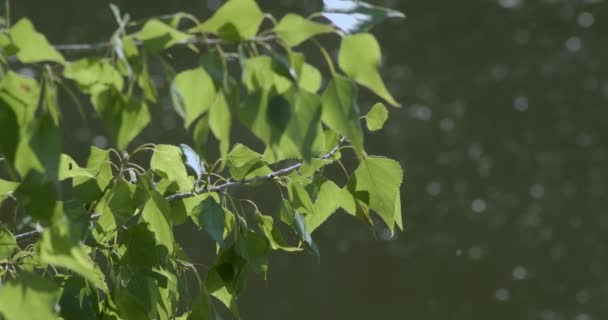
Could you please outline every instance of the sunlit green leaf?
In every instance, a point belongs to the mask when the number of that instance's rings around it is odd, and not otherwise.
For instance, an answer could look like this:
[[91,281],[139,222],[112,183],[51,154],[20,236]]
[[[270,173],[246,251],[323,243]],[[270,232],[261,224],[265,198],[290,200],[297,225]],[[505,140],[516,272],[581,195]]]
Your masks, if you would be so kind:
[[177,183],[180,191],[189,191],[193,188],[193,184],[188,178],[187,170],[182,159],[182,152],[179,147],[170,145],[156,145],[154,153],[151,159],[150,166],[156,173],[158,175],[170,181]]
[[65,154],[61,154],[59,166],[59,172],[58,177],[60,181],[70,178],[81,177],[95,178],[89,171],[85,169],[80,167],[73,158]]
[[271,162],[293,158],[311,160],[319,135],[321,112],[321,102],[318,96],[302,90],[289,90],[284,95],[274,95],[270,96],[266,93],[255,93],[248,96],[241,111],[241,117],[243,121],[269,148],[263,158]]
[[188,34],[180,31],[156,19],[151,19],[145,24],[140,32],[139,31],[138,37],[143,41],[145,48],[153,52],[168,48],[178,43],[183,43],[192,37]]
[[93,146],[92,145],[87,163],[86,170],[95,178],[91,178],[80,176],[74,177],[72,184],[74,193],[74,197],[84,203],[88,203],[96,200],[101,196],[102,192],[112,179],[112,169],[109,162],[110,160],[109,151],[99,149]]
[[359,200],[367,204],[369,208],[377,212],[392,232],[395,224],[395,214],[396,200],[403,178],[403,171],[399,163],[393,160],[383,157],[371,156],[366,159],[364,159],[351,177],[348,183],[348,188],[353,195]]
[[401,106],[392,96],[388,91],[379,73],[378,69],[381,59],[381,51],[378,43],[376,39],[373,35],[366,33],[350,35],[343,38],[339,54],[339,64],[341,68],[347,75],[358,83],[368,88],[395,107]]
[[95,91],[93,87],[97,85],[107,86],[111,86],[115,88],[119,91],[123,90],[124,81],[121,75],[108,60],[110,59],[100,58],[85,58],[68,63],[62,74],[67,78],[75,81],[84,92],[90,93]]
[[353,0],[323,0],[324,5],[323,16],[329,20],[340,29],[346,33],[355,33],[367,31],[374,26],[388,18],[405,18],[404,14],[398,11],[372,5],[363,1]]
[[14,251],[17,247],[16,244],[16,240],[13,234],[7,229],[1,226],[0,227],[0,261],[4,260],[10,257]]
[[57,306],[61,293],[61,289],[54,281],[33,273],[25,272],[20,272],[16,279],[7,282],[0,290],[0,313],[8,320],[32,319],[51,320],[57,319]]
[[234,41],[254,38],[265,16],[254,0],[229,0],[213,14],[211,18],[200,25],[190,30],[196,32],[207,32],[217,34],[225,40]]
[[[258,90],[267,91],[274,87],[278,93],[283,93],[293,86],[292,80],[289,78],[293,76],[294,72],[289,65],[281,64],[269,56],[256,56],[246,60],[243,69],[242,81],[250,93]],[[277,69],[283,69],[282,72]]]
[[323,179],[319,184],[314,205],[314,214],[305,215],[307,230],[311,233],[329,218],[337,209],[342,208],[353,213],[355,210],[355,205],[353,196],[346,190],[339,187],[333,182],[331,180]]
[[321,87],[322,83],[322,76],[319,70],[313,66],[308,63],[303,64],[301,69],[300,74],[298,81],[298,85],[302,88],[310,92],[314,93],[318,92]]
[[382,129],[384,125],[388,118],[388,111],[385,106],[381,103],[377,103],[371,109],[366,116],[367,126],[370,131],[376,131]]
[[211,130],[220,143],[220,153],[223,158],[227,156],[230,146],[232,118],[230,108],[223,92],[216,95],[216,100],[210,108],[209,117],[209,122]]
[[156,241],[156,245],[162,247],[166,248],[167,254],[172,255],[174,249],[173,230],[171,222],[171,214],[169,205],[163,197],[156,192],[152,192],[150,199],[142,210],[142,221],[153,234]]
[[301,251],[301,248],[288,245],[286,241],[278,228],[274,224],[274,220],[272,216],[263,215],[256,211],[256,219],[259,227],[262,231],[268,240],[272,249],[275,250],[281,250],[289,252]]
[[61,54],[51,46],[45,36],[37,32],[31,22],[27,18],[22,18],[14,25],[12,27],[9,32],[14,45],[18,48],[17,57],[22,63],[35,63],[48,61],[50,62],[65,63],[65,60]]
[[262,156],[258,153],[241,144],[236,144],[228,155],[227,160],[231,175],[235,179],[239,180],[247,178],[266,175],[272,172],[268,166],[268,164],[262,160]]
[[363,150],[363,132],[360,122],[360,113],[357,104],[357,87],[353,82],[340,76],[336,76],[330,82],[322,97],[323,107],[322,120],[328,127],[347,138],[351,144],[359,150]]
[[213,80],[203,68],[196,68],[179,73],[175,78],[172,87],[172,97],[174,106],[176,110],[184,119],[186,129],[199,117],[208,110],[215,100],[216,90]]
[[102,290],[107,291],[108,289],[101,271],[90,257],[84,247],[80,244],[80,240],[71,233],[69,221],[65,220],[55,224],[44,232],[39,247],[39,253],[41,261],[59,267],[64,267],[80,275]]
[[330,25],[314,22],[295,14],[286,14],[273,29],[286,44],[290,46],[296,46],[312,37],[320,34],[332,32],[334,30]]

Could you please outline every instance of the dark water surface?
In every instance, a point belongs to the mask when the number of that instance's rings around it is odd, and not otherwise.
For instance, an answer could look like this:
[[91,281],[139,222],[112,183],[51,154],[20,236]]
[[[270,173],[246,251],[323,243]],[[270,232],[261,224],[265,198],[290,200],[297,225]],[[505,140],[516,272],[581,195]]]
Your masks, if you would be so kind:
[[[242,299],[244,319],[394,319],[431,320],[545,319],[598,320],[608,319],[608,214],[607,210],[608,168],[608,7],[604,0],[475,0],[463,1],[375,1],[406,12],[407,20],[389,22],[374,30],[385,50],[384,72],[390,88],[405,107],[393,110],[386,130],[370,136],[366,143],[371,154],[385,154],[401,161],[406,170],[404,197],[404,214],[407,230],[392,240],[375,240],[363,225],[343,215],[334,217],[315,234],[322,251],[321,265],[311,255],[273,255],[268,281],[253,280]],[[28,16],[57,44],[107,39],[115,26],[106,1],[58,0],[15,0],[13,4],[15,16]],[[116,4],[136,18],[186,10],[204,18],[220,1],[115,0]],[[140,141],[182,142],[184,135],[175,115],[167,115],[142,137]],[[68,151],[82,160],[84,146],[94,140],[103,143],[97,132],[74,127],[66,135]],[[258,1],[266,10],[312,12],[321,7],[317,1]],[[191,236],[181,240],[195,257],[208,248],[205,238]],[[363,104],[366,108],[375,101],[366,97]],[[168,108],[166,100],[157,113]]]

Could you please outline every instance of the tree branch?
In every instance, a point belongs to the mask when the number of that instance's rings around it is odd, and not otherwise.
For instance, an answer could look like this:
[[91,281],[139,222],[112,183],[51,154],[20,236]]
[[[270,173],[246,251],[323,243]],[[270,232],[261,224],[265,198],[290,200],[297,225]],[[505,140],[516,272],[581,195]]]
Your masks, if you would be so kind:
[[[286,175],[300,168],[304,162],[300,162],[293,165],[270,173],[266,175],[238,181],[230,181],[223,184],[198,190],[191,192],[175,194],[166,198],[169,202],[193,197],[201,194],[215,192],[219,192],[232,187],[238,186],[242,186],[275,179],[277,177]],[[346,140],[343,136],[334,148],[329,153],[317,159],[321,160],[325,160],[334,156],[338,151],[341,146]]]
[[[179,193],[166,197],[165,200],[169,202],[181,200],[207,193],[218,192],[234,187],[240,186],[244,186],[264,181],[272,180],[278,177],[284,176],[301,168],[304,162],[299,162],[295,164],[272,172],[266,175],[238,181],[230,181],[223,184],[194,191],[185,193]],[[334,156],[342,145],[346,140],[343,136],[338,142],[336,146],[325,155],[316,159],[321,160],[326,160]],[[43,230],[42,228],[37,228],[37,229],[16,235],[14,236],[18,240],[23,240],[41,234]],[[100,213],[91,214],[91,220],[96,220],[102,217]]]
[[[104,42],[88,44],[64,44],[52,45],[56,50],[64,52],[83,52],[98,51],[107,49],[113,46],[112,41]],[[208,38],[196,37],[182,42],[175,43],[174,46],[204,45],[215,45],[227,43],[226,41],[219,38]],[[274,34],[269,34],[267,35],[259,36],[253,39],[244,41],[269,41],[277,38]],[[143,46],[144,42],[138,38],[133,38],[134,44],[139,47]]]

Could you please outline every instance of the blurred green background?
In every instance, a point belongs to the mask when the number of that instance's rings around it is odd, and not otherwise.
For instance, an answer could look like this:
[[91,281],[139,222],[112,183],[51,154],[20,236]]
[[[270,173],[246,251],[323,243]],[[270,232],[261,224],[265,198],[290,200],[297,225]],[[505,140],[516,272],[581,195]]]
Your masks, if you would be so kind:
[[[383,154],[400,160],[405,169],[404,216],[407,230],[390,240],[381,229],[376,241],[365,225],[339,213],[314,235],[323,252],[320,265],[312,255],[273,255],[267,281],[253,278],[241,301],[243,319],[440,319],[485,320],[489,319],[600,320],[608,318],[607,196],[608,180],[608,7],[604,0],[490,0],[444,1],[388,0],[371,2],[404,11],[408,19],[387,22],[374,30],[385,52],[383,71],[391,91],[405,107],[391,110],[391,119],[384,131],[370,135],[365,143],[371,154]],[[106,0],[12,0],[14,17],[28,16],[55,43],[76,43],[106,40],[116,27]],[[183,10],[207,18],[222,0],[115,0],[116,5],[136,19]],[[167,99],[156,107],[157,123],[137,141],[182,143],[186,136]],[[103,146],[106,141],[94,117],[65,130],[65,150],[82,160],[90,142]],[[286,12],[311,13],[321,9],[320,1],[265,1],[258,1],[263,9],[278,14]],[[186,225],[181,241],[193,257],[207,257],[212,248]],[[377,100],[365,93],[361,104],[365,110]],[[79,119],[73,106],[65,106],[69,118]],[[337,43],[337,38],[328,38],[326,43]]]

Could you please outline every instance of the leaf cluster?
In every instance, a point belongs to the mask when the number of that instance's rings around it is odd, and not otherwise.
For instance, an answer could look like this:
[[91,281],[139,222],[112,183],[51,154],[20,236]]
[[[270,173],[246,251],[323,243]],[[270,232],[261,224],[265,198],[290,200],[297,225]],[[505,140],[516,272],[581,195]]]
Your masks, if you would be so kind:
[[[381,130],[388,118],[388,109],[379,101],[366,116],[361,116],[357,96],[361,85],[392,106],[400,106],[388,91],[379,73],[381,48],[369,29],[386,18],[403,16],[398,12],[357,1],[325,0],[323,11],[308,17],[290,13],[278,20],[262,11],[254,0],[229,0],[204,22],[186,12],[136,21],[112,5],[118,28],[106,43],[53,46],[26,17],[12,24],[8,13],[0,21],[0,169],[0,206],[7,211],[0,226],[0,316],[10,319],[217,319],[217,307],[223,305],[239,319],[238,300],[250,272],[266,275],[271,251],[297,252],[305,250],[319,256],[321,250],[310,235],[339,209],[374,227],[373,211],[392,233],[395,227],[402,229],[400,189],[404,175],[398,162],[384,157],[366,155],[363,119],[370,131]],[[86,162],[78,163],[63,151],[62,130],[66,125],[62,96],[73,99],[82,114],[91,107],[110,138],[110,149],[90,148]],[[136,139],[152,121],[151,109],[159,105],[162,96],[169,96],[174,111],[183,121],[183,129],[191,135],[193,144],[171,145],[150,143],[134,146]],[[216,245],[215,260],[205,271],[189,258],[174,236],[176,226],[192,222]],[[255,188],[263,183],[277,186],[277,213],[262,213],[254,200],[237,198],[231,191],[237,188]],[[167,52],[182,47],[201,62],[191,69],[176,70]],[[234,140],[232,133],[236,121],[248,129],[264,147],[261,151]],[[340,44],[336,67],[333,57],[314,39],[320,36],[337,37]],[[312,64],[299,48],[310,44],[325,57],[326,69]],[[220,159],[212,161],[205,156],[210,135],[218,141]],[[331,166],[344,169],[345,181],[331,180],[325,172]],[[357,167],[349,172],[341,161],[345,152],[354,155]],[[35,71],[32,76],[15,71],[24,65]],[[158,78],[169,85],[162,91]]]

